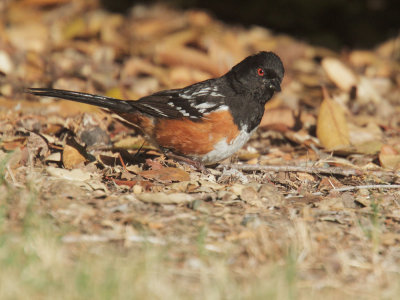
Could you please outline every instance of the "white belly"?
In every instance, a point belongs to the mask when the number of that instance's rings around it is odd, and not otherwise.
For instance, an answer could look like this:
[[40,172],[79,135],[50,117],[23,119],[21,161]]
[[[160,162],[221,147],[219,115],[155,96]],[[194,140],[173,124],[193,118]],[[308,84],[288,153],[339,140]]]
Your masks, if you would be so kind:
[[199,159],[203,164],[212,164],[218,162],[231,156],[241,148],[243,147],[257,128],[253,129],[249,134],[246,130],[247,129],[243,127],[239,135],[229,143],[228,143],[226,138],[220,141],[214,146],[214,150],[211,151]]

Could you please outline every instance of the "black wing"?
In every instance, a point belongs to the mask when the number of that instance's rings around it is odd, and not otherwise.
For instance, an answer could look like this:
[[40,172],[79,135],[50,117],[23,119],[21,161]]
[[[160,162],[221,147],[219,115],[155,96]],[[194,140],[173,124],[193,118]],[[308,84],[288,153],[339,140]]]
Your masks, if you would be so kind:
[[139,110],[151,115],[163,118],[170,118],[174,119],[179,118],[186,117],[194,120],[199,119],[213,111],[227,108],[225,105],[225,95],[219,92],[218,85],[212,84],[213,80],[209,80],[195,84],[182,89],[178,89],[162,91],[139,99],[135,104]]

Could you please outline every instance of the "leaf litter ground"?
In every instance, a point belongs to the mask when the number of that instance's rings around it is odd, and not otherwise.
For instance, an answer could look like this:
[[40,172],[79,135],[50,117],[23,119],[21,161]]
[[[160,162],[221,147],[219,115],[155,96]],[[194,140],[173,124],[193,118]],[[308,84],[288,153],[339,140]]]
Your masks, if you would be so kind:
[[[161,6],[136,6],[125,16],[102,11],[95,1],[26,1],[9,3],[3,7],[0,29],[0,109],[1,233],[0,265],[0,296],[11,297],[68,295],[77,298],[110,296],[124,298],[134,295],[149,298],[288,298],[395,298],[400,291],[400,202],[398,168],[400,163],[399,122],[398,114],[400,95],[399,40],[393,39],[373,49],[334,53],[258,27],[228,27],[201,11],[178,11]],[[247,145],[230,160],[204,174],[164,157],[138,135],[99,110],[82,104],[27,96],[20,91],[25,87],[53,87],[100,94],[126,99],[135,99],[161,89],[176,88],[222,74],[244,57],[261,50],[271,50],[281,56],[287,70],[281,92],[269,102],[260,128]],[[277,169],[264,171],[265,166]],[[236,167],[224,166],[234,162]]]

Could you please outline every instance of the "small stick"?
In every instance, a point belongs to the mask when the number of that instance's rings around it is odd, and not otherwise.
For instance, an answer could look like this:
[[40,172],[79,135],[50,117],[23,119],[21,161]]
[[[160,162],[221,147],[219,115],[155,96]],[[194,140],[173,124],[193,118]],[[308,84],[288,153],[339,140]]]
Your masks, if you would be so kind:
[[354,186],[350,186],[338,188],[331,189],[334,191],[341,192],[356,190],[367,189],[400,189],[400,185],[399,184],[396,184],[392,185],[364,185]]
[[319,174],[324,174],[339,175],[347,177],[350,176],[358,176],[366,174],[371,174],[377,176],[387,176],[396,177],[399,175],[393,172],[379,171],[365,171],[354,169],[344,169],[337,167],[319,167],[287,166],[274,166],[254,164],[222,164],[217,167],[217,169],[229,168],[233,168],[238,170],[247,171],[258,171],[281,172],[299,172]]
[[129,172],[127,169],[127,168],[120,152],[118,152],[118,157],[124,170],[128,172]]

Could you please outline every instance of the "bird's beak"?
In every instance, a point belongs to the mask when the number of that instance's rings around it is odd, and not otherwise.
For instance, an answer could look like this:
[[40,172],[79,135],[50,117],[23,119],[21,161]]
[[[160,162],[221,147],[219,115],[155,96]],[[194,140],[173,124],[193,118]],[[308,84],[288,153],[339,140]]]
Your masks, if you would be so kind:
[[275,79],[271,80],[269,84],[269,88],[274,90],[278,92],[280,92],[281,91],[280,82],[278,79]]

